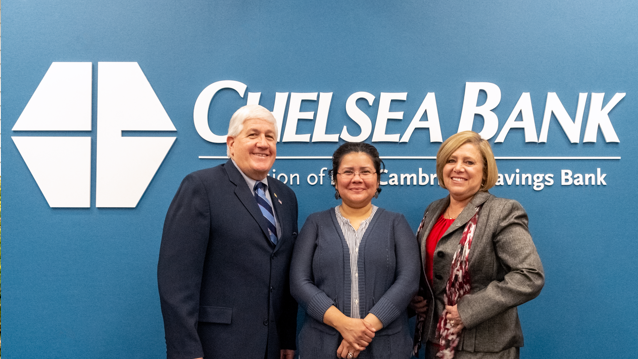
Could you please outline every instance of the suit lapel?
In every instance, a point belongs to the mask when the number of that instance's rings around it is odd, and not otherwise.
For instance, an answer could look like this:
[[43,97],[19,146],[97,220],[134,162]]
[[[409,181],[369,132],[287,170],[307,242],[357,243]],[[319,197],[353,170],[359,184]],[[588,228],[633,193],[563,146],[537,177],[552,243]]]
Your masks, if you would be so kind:
[[282,242],[286,239],[285,233],[290,233],[293,231],[287,226],[292,224],[287,221],[282,219],[291,218],[288,214],[289,206],[290,204],[285,202],[285,197],[282,201],[281,195],[281,191],[278,191],[278,183],[273,180],[269,180],[268,190],[272,201],[276,218],[280,226],[281,233],[279,235],[278,241],[275,250],[276,250],[280,247]]
[[473,217],[476,212],[477,207],[483,204],[489,198],[490,194],[487,192],[478,192],[470,202],[463,210],[452,224],[444,234],[443,237],[453,232],[457,229],[461,227],[466,225],[469,220]]
[[248,187],[244,178],[232,162],[230,159],[224,166],[231,182],[236,186],[235,190],[235,194],[247,210],[259,225],[264,235],[266,240],[270,243],[267,221],[261,212],[255,199],[253,194]]

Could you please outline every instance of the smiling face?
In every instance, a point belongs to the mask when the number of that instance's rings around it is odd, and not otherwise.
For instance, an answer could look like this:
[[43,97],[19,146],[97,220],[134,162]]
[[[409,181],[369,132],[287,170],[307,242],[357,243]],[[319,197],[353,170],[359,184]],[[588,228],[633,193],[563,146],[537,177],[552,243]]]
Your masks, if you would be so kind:
[[[344,204],[352,208],[361,208],[371,203],[371,201],[375,194],[379,185],[379,177],[376,172],[374,164],[370,156],[362,152],[352,152],[343,156],[337,172],[337,179],[335,186],[341,197]],[[349,176],[343,173],[350,172],[355,172],[354,176]],[[368,172],[369,175],[362,178],[360,174]]]
[[444,183],[452,198],[457,201],[464,201],[472,197],[481,187],[484,175],[483,170],[484,165],[480,151],[476,146],[470,143],[466,143],[453,152],[447,161],[443,169]]
[[255,180],[261,180],[265,178],[270,170],[275,160],[276,154],[276,144],[277,140],[275,126],[271,122],[257,118],[252,118],[244,121],[242,131],[235,137],[227,136],[227,144],[230,156],[245,175]]

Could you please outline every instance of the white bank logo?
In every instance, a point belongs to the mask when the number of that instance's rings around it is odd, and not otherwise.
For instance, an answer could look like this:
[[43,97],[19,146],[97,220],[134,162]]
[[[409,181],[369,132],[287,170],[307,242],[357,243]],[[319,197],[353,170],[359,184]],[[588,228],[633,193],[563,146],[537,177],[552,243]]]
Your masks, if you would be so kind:
[[[142,71],[137,62],[99,62],[98,66],[97,101],[96,206],[104,208],[135,208],[177,137],[144,137],[122,136],[122,131],[177,131]],[[14,142],[50,207],[65,208],[89,208],[91,200],[91,136],[12,136]],[[12,131],[92,131],[92,62],[53,62],[14,126]]]

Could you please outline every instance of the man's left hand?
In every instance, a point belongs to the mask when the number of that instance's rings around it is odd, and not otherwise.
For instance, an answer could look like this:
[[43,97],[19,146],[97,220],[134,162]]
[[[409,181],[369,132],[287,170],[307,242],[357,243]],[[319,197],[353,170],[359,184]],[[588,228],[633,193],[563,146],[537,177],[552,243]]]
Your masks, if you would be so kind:
[[292,359],[294,358],[295,350],[285,349],[281,349],[280,354],[280,359]]

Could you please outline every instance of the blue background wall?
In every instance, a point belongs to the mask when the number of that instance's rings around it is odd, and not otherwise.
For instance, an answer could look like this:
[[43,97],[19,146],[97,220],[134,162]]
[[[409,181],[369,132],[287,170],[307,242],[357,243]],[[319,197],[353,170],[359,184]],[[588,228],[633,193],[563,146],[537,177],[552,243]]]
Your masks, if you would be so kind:
[[[527,358],[631,358],[638,354],[638,315],[637,250],[635,229],[638,164],[638,96],[638,3],[631,1],[410,1],[323,2],[269,1],[59,1],[11,1],[4,5],[2,129],[5,197],[4,239],[4,346],[6,358],[42,357],[59,358],[75,356],[157,358],[164,354],[163,328],[156,286],[156,266],[164,214],[182,178],[189,172],[224,162],[198,156],[225,156],[225,144],[212,144],[200,138],[193,123],[193,105],[204,87],[219,80],[236,80],[248,85],[247,92],[262,92],[262,105],[272,109],[275,92],[333,92],[326,133],[340,133],[344,125],[356,136],[358,128],[345,112],[346,99],[355,92],[367,91],[376,97],[372,107],[360,99],[357,106],[375,122],[381,92],[408,92],[406,101],[392,101],[391,111],[404,111],[404,120],[388,120],[387,133],[403,134],[427,93],[435,92],[443,139],[457,132],[467,82],[488,82],[498,85],[503,96],[496,110],[500,130],[523,92],[530,92],[536,128],[540,134],[547,94],[554,91],[573,120],[579,93],[589,93],[579,143],[571,143],[554,117],[551,121],[547,143],[525,143],[522,129],[512,129],[503,143],[493,145],[496,156],[613,156],[621,159],[581,160],[498,160],[499,173],[554,173],[554,184],[535,192],[531,186],[501,185],[492,190],[495,195],[518,199],[528,211],[531,231],[546,270],[546,285],[539,298],[520,307],[526,343],[521,355]],[[138,62],[176,128],[178,138],[135,209],[107,209],[95,207],[95,177],[97,61]],[[50,208],[10,137],[28,135],[11,130],[52,62],[93,62],[93,132],[83,134],[92,138],[92,204],[90,209]],[[300,173],[300,183],[292,186],[299,198],[301,226],[309,213],[336,205],[330,184],[310,186],[304,179],[330,165],[329,160],[277,160],[275,173]],[[405,214],[415,231],[426,204],[447,194],[437,186],[385,186],[376,204]],[[617,93],[627,93],[609,115],[620,142],[607,144],[599,131],[596,143],[582,143],[592,93],[605,93],[604,105]],[[408,143],[375,143],[383,156],[434,156],[440,143],[431,141],[429,130],[417,129]],[[230,115],[247,100],[227,89],[213,99],[209,126],[216,134],[224,134]],[[278,155],[331,155],[338,143],[285,143],[278,144]],[[564,168],[576,173],[596,173],[598,167],[605,176],[606,186],[561,186],[560,175]],[[434,160],[387,160],[389,173],[436,173]],[[315,121],[299,120],[297,134],[312,133]],[[317,102],[305,101],[301,110],[317,112]],[[477,116],[473,128],[480,132],[484,120]],[[52,135],[40,131],[29,135]]]

